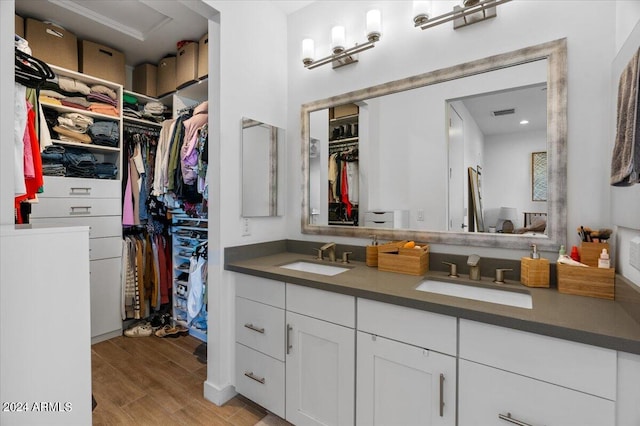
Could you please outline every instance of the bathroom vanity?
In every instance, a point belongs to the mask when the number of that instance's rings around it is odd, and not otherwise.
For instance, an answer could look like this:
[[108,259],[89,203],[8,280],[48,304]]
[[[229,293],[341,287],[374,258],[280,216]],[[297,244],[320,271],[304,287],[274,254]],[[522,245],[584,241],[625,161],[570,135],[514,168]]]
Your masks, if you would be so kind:
[[[432,424],[445,425],[502,424],[501,420],[518,424],[624,425],[637,406],[640,371],[640,325],[618,302],[560,294],[554,288],[515,288],[531,295],[531,309],[416,290],[426,278],[383,272],[356,261],[345,265],[326,261],[322,264],[345,269],[341,272],[311,272],[281,267],[294,263],[314,263],[312,255],[283,251],[257,257],[228,255],[226,269],[232,272],[236,287],[236,390],[269,410],[295,424]],[[428,272],[429,280],[447,281],[446,272]]]

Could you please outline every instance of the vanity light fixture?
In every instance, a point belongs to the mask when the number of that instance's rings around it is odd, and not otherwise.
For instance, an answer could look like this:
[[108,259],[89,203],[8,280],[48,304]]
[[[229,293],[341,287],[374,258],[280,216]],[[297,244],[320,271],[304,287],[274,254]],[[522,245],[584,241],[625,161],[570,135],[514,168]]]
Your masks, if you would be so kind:
[[381,12],[376,9],[367,12],[366,17],[366,33],[368,42],[345,49],[346,33],[344,26],[334,26],[331,31],[332,40],[331,45],[332,53],[328,56],[314,61],[315,52],[314,41],[309,38],[303,40],[302,45],[302,61],[305,68],[312,69],[332,62],[333,69],[346,65],[357,62],[356,54],[374,47],[375,43],[380,40],[382,33]]
[[511,1],[512,0],[462,0],[462,6],[454,6],[453,11],[434,17],[431,16],[432,1],[414,1],[413,8],[414,26],[424,30],[447,22],[453,21],[454,29],[456,29],[495,17],[497,14],[496,10],[498,5]]

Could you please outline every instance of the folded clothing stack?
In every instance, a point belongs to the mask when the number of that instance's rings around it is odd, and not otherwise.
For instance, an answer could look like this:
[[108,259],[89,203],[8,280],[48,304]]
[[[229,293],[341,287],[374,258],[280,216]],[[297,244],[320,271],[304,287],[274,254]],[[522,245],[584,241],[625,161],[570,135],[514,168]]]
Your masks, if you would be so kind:
[[118,123],[111,121],[97,121],[89,127],[88,131],[92,141],[94,144],[113,147],[117,147],[119,144],[119,128]]
[[66,176],[66,169],[63,163],[63,155],[65,151],[65,147],[58,145],[48,145],[41,154],[43,173],[43,175],[52,176]]
[[91,137],[86,134],[89,126],[93,124],[93,119],[85,115],[78,113],[66,113],[58,115],[57,119],[57,124],[52,130],[58,134],[58,138],[63,141],[86,143],[91,143]]
[[46,82],[42,87],[40,93],[40,101],[44,103],[66,106],[83,110],[89,110],[95,112],[117,117],[119,116],[118,102],[117,93],[112,89],[100,84],[94,85],[90,87],[80,81],[66,77],[58,76],[54,80]]
[[143,113],[143,117],[150,120],[158,122],[162,122],[164,119],[165,106],[159,102],[148,102],[144,107]]

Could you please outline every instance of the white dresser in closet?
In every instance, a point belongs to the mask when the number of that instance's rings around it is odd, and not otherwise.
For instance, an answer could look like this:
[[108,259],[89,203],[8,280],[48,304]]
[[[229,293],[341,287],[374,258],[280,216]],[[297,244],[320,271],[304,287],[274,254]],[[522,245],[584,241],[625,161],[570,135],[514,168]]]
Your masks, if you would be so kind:
[[[122,110],[119,106],[120,118],[67,107],[42,103],[43,108],[55,109],[59,112],[78,112],[99,120],[116,121],[120,126],[120,147],[111,147],[53,140],[54,144],[70,147],[86,149],[92,153],[99,162],[106,161],[115,163],[118,167],[117,180],[48,176],[44,177],[44,192],[38,195],[38,203],[33,204],[30,222],[34,224],[63,224],[68,226],[85,225],[90,227],[91,315],[91,334],[93,343],[120,335],[122,331],[122,323],[120,309],[121,297],[122,219],[121,182]],[[118,99],[122,99],[122,86],[86,75],[55,67],[51,67],[57,74],[79,80],[90,86],[96,84],[105,85],[116,92]]]

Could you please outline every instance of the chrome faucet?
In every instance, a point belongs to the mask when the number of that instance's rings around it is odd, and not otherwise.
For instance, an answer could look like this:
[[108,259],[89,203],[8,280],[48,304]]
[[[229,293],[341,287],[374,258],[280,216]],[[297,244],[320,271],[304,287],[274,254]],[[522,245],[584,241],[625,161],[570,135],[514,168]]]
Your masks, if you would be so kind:
[[335,262],[336,258],[335,254],[335,250],[336,244],[332,242],[329,242],[322,246],[319,250],[319,257],[322,261],[323,257],[323,253],[327,251],[329,258],[330,261]]
[[513,271],[513,269],[498,268],[497,270],[496,268],[496,275],[494,281],[493,280],[494,283],[503,284],[505,283],[504,275],[504,271],[505,272]]
[[449,266],[449,277],[457,277],[459,276],[457,272],[457,266],[455,263],[447,262],[444,261],[441,263]]
[[481,278],[479,260],[480,262],[480,258],[478,255],[474,254],[470,255],[467,261],[467,265],[470,267],[469,270],[469,278],[472,280],[478,280],[478,282]]

